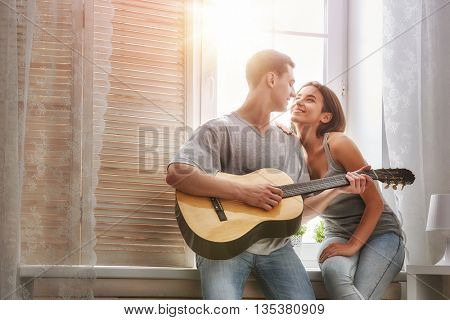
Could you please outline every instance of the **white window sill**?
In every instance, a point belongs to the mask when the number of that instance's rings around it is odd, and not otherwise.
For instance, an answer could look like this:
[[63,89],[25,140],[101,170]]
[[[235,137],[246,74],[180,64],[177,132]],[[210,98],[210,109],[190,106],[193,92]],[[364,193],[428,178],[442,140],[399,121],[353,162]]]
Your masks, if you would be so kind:
[[[80,271],[93,268],[95,279],[156,279],[160,280],[164,279],[171,280],[199,280],[199,275],[197,269],[193,268],[174,268],[152,267],[118,266],[78,266],[58,265],[54,266],[48,265],[20,265],[20,278],[75,278],[80,277]],[[322,281],[322,276],[319,268],[306,268],[311,281]],[[406,282],[406,272],[400,272],[393,282]]]
[[[27,289],[33,299],[60,299],[60,287],[74,280],[80,279],[93,280],[90,284],[95,299],[143,298],[168,299],[201,299],[201,290],[198,271],[193,268],[169,268],[147,267],[117,266],[56,266],[34,265],[20,265],[20,275],[22,283]],[[384,298],[389,299],[406,299],[406,272],[401,272],[394,280]],[[322,281],[321,271],[317,268],[306,268],[318,299],[327,299],[328,295]],[[254,277],[249,277],[244,290],[244,298],[251,299],[264,299],[264,295]]]

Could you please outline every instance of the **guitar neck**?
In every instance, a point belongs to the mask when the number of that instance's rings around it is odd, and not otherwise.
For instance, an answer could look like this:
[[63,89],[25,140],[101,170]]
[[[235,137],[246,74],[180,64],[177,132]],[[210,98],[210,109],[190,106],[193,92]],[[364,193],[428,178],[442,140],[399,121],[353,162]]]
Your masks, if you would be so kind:
[[345,186],[350,184],[348,180],[346,179],[345,174],[338,175],[322,179],[315,180],[307,182],[279,186],[283,192],[283,198],[287,198],[295,196],[302,195],[334,188]]

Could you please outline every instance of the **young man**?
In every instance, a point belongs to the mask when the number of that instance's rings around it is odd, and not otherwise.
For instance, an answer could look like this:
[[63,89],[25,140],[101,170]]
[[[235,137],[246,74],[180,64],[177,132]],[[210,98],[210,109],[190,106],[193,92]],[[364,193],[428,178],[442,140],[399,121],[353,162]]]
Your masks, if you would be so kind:
[[[303,159],[299,139],[291,135],[287,135],[280,129],[270,123],[270,112],[285,111],[289,101],[295,94],[293,85],[295,81],[293,73],[294,64],[288,56],[274,50],[265,50],[255,54],[247,63],[246,76],[249,86],[248,96],[240,108],[231,114],[209,121],[197,129],[168,166],[167,183],[179,190],[194,195],[238,200],[250,205],[269,210],[278,205],[282,198],[282,191],[269,183],[258,185],[248,185],[227,181],[222,178],[214,176],[218,171],[239,175],[249,173],[262,168],[274,168],[284,171],[296,182],[309,181],[308,172]],[[241,299],[247,276],[252,272],[261,285],[265,294],[268,299],[314,299],[314,293],[308,276],[301,262],[291,246],[288,238],[261,239],[242,253],[228,260],[210,260],[197,255],[197,266],[200,272],[203,297],[207,299]],[[347,177],[352,184],[348,187],[324,191],[318,195],[305,199],[303,217],[323,211],[331,200],[338,194],[344,192],[360,193],[364,191],[367,177],[350,172]]]

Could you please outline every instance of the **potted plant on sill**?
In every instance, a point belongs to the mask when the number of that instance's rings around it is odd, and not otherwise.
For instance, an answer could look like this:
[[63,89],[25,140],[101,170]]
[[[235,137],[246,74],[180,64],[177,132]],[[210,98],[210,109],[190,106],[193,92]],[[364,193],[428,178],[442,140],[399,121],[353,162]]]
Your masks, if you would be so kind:
[[320,221],[316,226],[314,230],[314,238],[317,243],[322,243],[324,239],[324,230],[325,232],[324,220],[320,220]]
[[291,242],[294,247],[300,247],[302,243],[302,236],[306,233],[307,229],[306,225],[301,225],[299,229],[297,230],[295,234],[291,236]]

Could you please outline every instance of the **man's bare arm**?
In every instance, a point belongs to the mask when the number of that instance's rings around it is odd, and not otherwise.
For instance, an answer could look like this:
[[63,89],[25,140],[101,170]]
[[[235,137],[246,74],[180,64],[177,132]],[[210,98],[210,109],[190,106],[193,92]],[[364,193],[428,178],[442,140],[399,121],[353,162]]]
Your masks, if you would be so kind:
[[269,184],[247,185],[230,181],[220,177],[208,175],[197,168],[191,165],[175,163],[169,166],[166,178],[166,182],[173,187],[185,193],[198,196],[213,197],[217,197],[230,200],[239,200],[247,204],[267,210],[271,210],[273,207],[277,206],[282,199],[282,193],[281,189],[274,187]]
[[237,187],[234,183],[219,177],[212,176],[205,173],[193,166],[179,163],[175,163],[169,166],[166,178],[167,183],[178,190],[192,195],[218,197],[225,199],[237,199],[236,190]]

